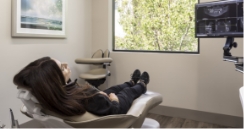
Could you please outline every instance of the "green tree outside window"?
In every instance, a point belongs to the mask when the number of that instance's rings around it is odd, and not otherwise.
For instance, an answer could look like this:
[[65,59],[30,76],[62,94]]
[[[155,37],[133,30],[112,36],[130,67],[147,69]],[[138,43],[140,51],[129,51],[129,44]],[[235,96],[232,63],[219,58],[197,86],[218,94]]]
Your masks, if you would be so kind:
[[138,50],[161,51],[167,51],[190,52],[198,52],[198,40],[195,36],[195,5],[199,0],[115,0],[115,36],[115,50]]

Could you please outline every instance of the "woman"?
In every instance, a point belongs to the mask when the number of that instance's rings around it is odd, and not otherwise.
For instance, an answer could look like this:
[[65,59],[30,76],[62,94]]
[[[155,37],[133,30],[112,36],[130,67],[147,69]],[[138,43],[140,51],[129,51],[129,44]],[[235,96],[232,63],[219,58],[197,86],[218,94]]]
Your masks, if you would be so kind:
[[149,82],[149,76],[147,72],[145,72],[141,75],[140,70],[135,70],[132,75],[131,80],[120,85],[114,86],[102,92],[93,87],[88,85],[80,86],[76,82],[69,83],[70,77],[71,72],[67,64],[61,62],[55,59],[48,57],[44,57],[39,59],[32,62],[23,69],[17,74],[14,77],[13,81],[15,85],[24,87],[30,89],[32,93],[36,98],[42,106],[44,108],[59,114],[67,116],[72,116],[84,114],[87,111],[97,115],[102,115],[123,114],[127,113],[134,99],[138,98],[142,94],[146,92],[146,87]]

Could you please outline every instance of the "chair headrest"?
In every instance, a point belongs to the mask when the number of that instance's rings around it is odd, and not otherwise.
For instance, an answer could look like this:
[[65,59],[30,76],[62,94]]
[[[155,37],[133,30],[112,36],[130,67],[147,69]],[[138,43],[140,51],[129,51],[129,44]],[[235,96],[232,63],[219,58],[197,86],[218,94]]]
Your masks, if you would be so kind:
[[23,88],[17,88],[19,89],[18,94],[17,98],[18,97],[20,99],[26,100],[30,100],[34,102],[35,103],[39,103],[37,99],[36,100],[35,96],[32,95],[31,91],[28,90]]
[[41,111],[41,106],[38,101],[35,97],[36,96],[33,96],[30,90],[26,88],[20,87],[19,85],[18,90],[17,98],[21,99],[21,100],[24,104],[26,107],[26,112],[30,115],[35,115],[33,114],[42,116],[44,115]]

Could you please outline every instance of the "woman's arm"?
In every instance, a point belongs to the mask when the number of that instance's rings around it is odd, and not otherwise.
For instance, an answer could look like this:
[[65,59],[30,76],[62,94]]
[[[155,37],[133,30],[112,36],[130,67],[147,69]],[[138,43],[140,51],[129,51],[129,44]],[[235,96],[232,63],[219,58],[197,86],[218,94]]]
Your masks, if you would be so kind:
[[117,96],[113,93],[110,93],[109,96],[110,101],[114,101],[119,102],[119,100]]
[[119,100],[117,96],[113,93],[110,93],[109,95],[102,91],[98,92],[103,95],[104,95],[110,99],[110,101],[114,101],[119,102]]
[[104,115],[121,114],[120,112],[121,110],[120,111],[120,106],[119,102],[114,100],[110,100],[108,96],[102,94],[98,94],[88,100],[88,103],[86,104],[85,105],[86,110],[94,114],[102,116]]

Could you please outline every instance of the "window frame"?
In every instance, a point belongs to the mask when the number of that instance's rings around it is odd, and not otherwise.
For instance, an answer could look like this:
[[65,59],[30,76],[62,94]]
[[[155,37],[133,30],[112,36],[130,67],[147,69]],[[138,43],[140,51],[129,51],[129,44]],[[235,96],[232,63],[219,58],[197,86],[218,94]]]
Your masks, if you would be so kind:
[[[196,52],[192,52],[176,51],[159,51],[143,50],[116,50],[115,47],[115,0],[112,0],[112,51],[115,52],[140,52],[155,53],[167,53],[182,54],[200,54],[200,38],[198,38],[198,48]],[[198,0],[198,3],[200,3],[200,0]]]

